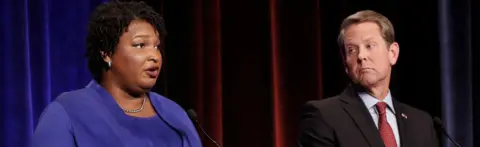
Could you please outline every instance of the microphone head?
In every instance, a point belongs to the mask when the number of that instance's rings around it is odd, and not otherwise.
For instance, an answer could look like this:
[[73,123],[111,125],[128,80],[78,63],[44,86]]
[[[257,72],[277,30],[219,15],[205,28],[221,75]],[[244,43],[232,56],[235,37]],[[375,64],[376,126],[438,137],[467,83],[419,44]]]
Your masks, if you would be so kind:
[[439,117],[435,117],[434,120],[434,122],[441,126],[443,126],[443,122],[442,121]]
[[192,109],[188,109],[190,110],[187,110],[187,114],[191,120],[197,121],[197,116],[196,112]]

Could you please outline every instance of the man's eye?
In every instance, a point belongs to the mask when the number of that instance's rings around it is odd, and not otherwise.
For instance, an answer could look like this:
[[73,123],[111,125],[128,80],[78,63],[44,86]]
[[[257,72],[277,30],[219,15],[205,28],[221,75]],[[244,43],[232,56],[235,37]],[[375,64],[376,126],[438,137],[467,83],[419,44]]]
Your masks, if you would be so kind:
[[369,44],[365,47],[370,48],[374,48],[376,46],[372,44]]
[[350,48],[347,48],[347,53],[349,53],[350,54],[355,52],[356,50],[356,49],[352,47],[348,47]]

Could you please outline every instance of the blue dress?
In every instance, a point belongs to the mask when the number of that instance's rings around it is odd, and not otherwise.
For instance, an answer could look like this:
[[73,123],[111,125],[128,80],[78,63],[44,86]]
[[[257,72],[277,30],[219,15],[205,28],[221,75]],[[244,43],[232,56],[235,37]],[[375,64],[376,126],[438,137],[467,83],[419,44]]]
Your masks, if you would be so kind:
[[194,126],[182,108],[174,102],[164,97],[153,92],[149,93],[150,100],[158,115],[150,118],[139,118],[126,115],[107,91],[93,80],[86,88],[64,93],[57,97],[44,111],[36,128],[31,144],[32,147],[201,147],[201,142]]

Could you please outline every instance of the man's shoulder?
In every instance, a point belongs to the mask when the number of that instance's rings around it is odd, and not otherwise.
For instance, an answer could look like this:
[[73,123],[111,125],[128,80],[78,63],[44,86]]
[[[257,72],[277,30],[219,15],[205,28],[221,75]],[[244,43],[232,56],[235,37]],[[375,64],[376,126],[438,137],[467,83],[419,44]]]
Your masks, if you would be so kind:
[[307,102],[306,102],[305,106],[308,107],[315,107],[313,108],[324,110],[335,109],[342,108],[338,106],[341,104],[341,99],[340,95],[335,95],[337,96],[328,97],[317,100],[311,100]]

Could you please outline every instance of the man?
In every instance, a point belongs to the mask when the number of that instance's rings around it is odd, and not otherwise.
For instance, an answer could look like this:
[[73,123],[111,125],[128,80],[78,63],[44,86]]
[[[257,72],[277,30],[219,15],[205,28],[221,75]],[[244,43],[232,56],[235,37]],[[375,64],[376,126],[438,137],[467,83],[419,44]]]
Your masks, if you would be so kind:
[[336,96],[322,100],[309,101],[302,109],[300,128],[300,135],[298,144],[302,147],[405,147],[434,147],[439,146],[431,117],[427,113],[397,101],[392,97],[389,88],[392,67],[397,61],[399,54],[399,44],[395,42],[393,25],[386,17],[374,11],[364,10],[351,15],[344,19],[338,39],[346,71],[352,82],[342,93]]

